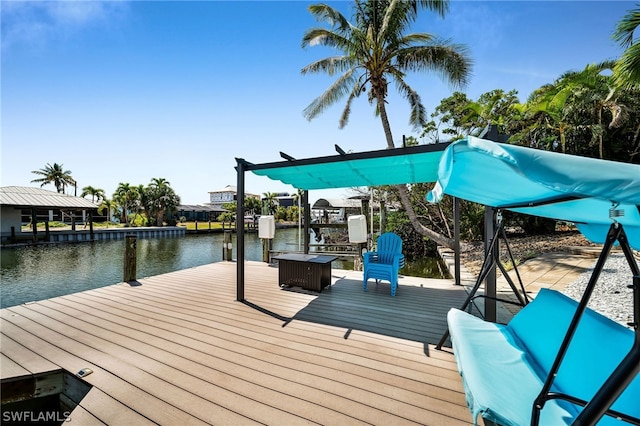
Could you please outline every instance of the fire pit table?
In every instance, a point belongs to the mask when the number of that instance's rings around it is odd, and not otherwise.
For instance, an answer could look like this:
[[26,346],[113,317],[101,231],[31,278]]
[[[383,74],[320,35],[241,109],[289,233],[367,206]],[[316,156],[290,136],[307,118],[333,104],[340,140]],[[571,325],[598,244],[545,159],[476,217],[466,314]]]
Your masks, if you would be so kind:
[[297,286],[309,290],[321,292],[324,287],[331,285],[331,262],[339,258],[335,256],[303,254],[284,254],[271,258],[278,261],[279,277],[279,284],[281,287],[290,286]]

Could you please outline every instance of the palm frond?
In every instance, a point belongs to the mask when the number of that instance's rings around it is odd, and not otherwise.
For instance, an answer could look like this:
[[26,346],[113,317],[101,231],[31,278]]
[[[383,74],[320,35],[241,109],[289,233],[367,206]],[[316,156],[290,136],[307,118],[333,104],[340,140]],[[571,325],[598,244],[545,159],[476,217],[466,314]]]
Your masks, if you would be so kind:
[[307,31],[303,36],[301,45],[303,48],[316,46],[320,45],[338,49],[343,49],[350,45],[349,39],[337,33],[327,29],[319,28],[314,28]]
[[344,56],[335,56],[322,59],[305,66],[301,71],[302,74],[319,73],[324,72],[330,75],[334,75],[335,73],[344,72],[354,67],[355,65],[351,57]]
[[624,52],[614,67],[614,83],[619,87],[627,88],[640,87],[640,43],[635,43]]
[[471,72],[472,61],[468,54],[465,46],[444,42],[440,42],[432,45],[408,47],[401,50],[397,55],[397,63],[399,68],[404,70],[417,72],[432,71],[439,72],[442,78],[455,87],[463,87],[467,85]]
[[339,128],[342,129],[347,125],[350,116],[351,108],[352,101],[359,96],[362,91],[362,88],[360,84],[354,84],[352,89],[348,96],[347,101],[344,108],[339,121]]
[[412,89],[402,78],[395,78],[396,85],[400,93],[408,100],[410,107],[410,114],[409,123],[413,126],[415,130],[419,130],[426,122],[426,111],[417,92]]
[[635,9],[629,11],[618,23],[612,37],[612,39],[621,45],[622,47],[627,48],[633,44],[633,36],[635,31],[640,25],[640,9]]
[[304,109],[303,113],[307,120],[313,119],[325,110],[350,92],[350,88],[357,80],[354,74],[357,69],[353,68],[346,72],[341,76],[322,94],[313,101]]
[[330,6],[323,4],[317,4],[313,5],[310,5],[308,9],[311,14],[319,21],[326,22],[333,27],[343,31],[347,30],[351,26],[347,19],[338,11]]

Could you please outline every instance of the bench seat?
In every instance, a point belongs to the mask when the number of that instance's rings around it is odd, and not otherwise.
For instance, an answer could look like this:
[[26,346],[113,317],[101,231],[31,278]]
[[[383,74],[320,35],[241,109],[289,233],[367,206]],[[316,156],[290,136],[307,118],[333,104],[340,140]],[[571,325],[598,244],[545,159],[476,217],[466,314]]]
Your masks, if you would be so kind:
[[[533,403],[541,390],[577,307],[577,302],[554,290],[542,289],[536,298],[526,306],[506,325],[490,323],[457,309],[450,310],[447,319],[455,356],[462,379],[468,404],[476,425],[479,415],[500,425],[530,425]],[[632,331],[592,310],[586,309],[559,370],[551,391],[567,394],[589,401],[630,349],[635,338]],[[541,412],[539,425],[558,425],[571,424],[582,408],[564,400],[548,400]],[[635,378],[611,408],[640,419],[640,377]],[[604,425],[624,423],[605,415],[598,424]]]

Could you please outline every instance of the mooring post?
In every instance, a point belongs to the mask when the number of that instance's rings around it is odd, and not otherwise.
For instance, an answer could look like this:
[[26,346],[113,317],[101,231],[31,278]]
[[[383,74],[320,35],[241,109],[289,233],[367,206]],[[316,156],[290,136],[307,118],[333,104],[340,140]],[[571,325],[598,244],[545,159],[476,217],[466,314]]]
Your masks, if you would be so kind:
[[223,236],[223,256],[222,256],[224,261],[231,261],[232,259],[232,231],[230,230],[225,230]]
[[270,252],[272,248],[272,241],[274,240],[267,238],[262,238],[262,261],[266,263],[269,263],[270,259]]
[[45,220],[45,241],[49,242],[51,241],[50,234],[50,225],[48,220]]
[[136,280],[136,264],[137,244],[135,235],[127,235],[125,242],[124,269],[124,282],[130,282]]
[[37,216],[35,208],[32,208],[31,211],[32,231],[33,244],[37,242]]

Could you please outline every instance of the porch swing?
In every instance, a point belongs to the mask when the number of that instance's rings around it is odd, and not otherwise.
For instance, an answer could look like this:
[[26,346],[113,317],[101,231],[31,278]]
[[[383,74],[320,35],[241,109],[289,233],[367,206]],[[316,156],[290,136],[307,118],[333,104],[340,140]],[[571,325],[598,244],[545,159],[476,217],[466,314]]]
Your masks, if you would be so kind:
[[[640,426],[640,270],[631,248],[640,249],[640,166],[553,153],[491,142],[471,137],[448,146],[440,162],[438,183],[427,199],[436,203],[444,193],[493,207],[545,217],[573,221],[587,238],[604,246],[581,299],[577,302],[553,290],[542,290],[530,304],[525,296],[519,303],[526,305],[507,325],[489,323],[454,307],[447,316],[454,352],[474,422],[482,415],[486,423],[506,425],[569,424],[579,425],[628,423]],[[591,310],[587,305],[610,251],[615,243],[622,249],[633,276],[632,282],[634,319],[629,325],[633,331]],[[483,179],[501,183],[490,187],[482,187]],[[488,249],[486,262],[495,262],[492,251]],[[480,285],[479,280],[469,296],[470,301]]]

